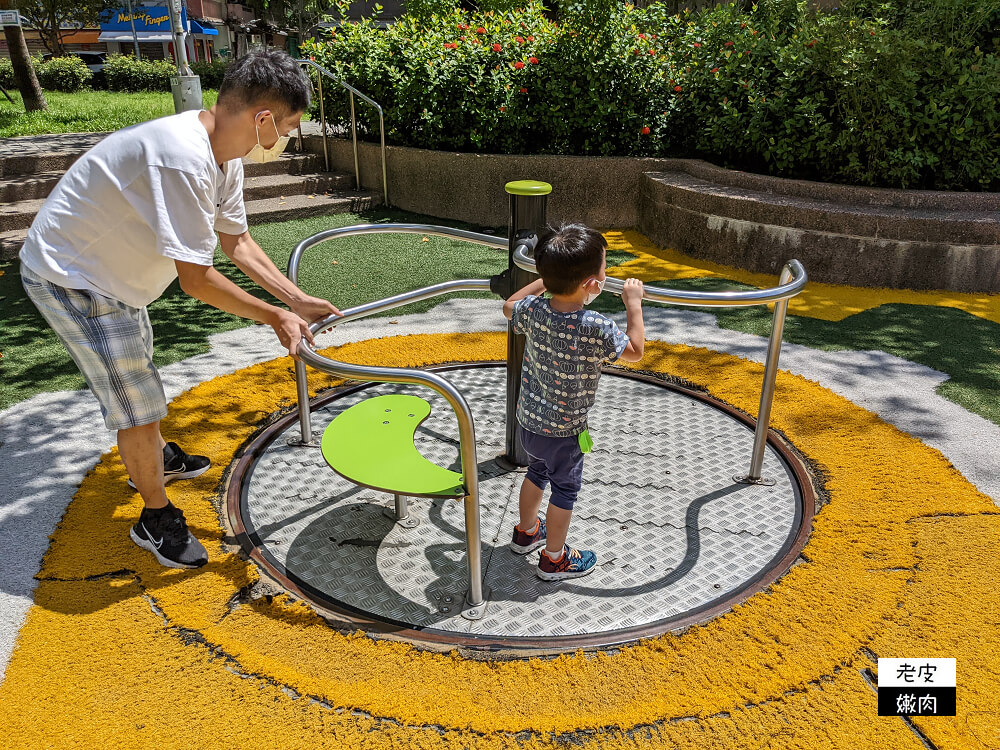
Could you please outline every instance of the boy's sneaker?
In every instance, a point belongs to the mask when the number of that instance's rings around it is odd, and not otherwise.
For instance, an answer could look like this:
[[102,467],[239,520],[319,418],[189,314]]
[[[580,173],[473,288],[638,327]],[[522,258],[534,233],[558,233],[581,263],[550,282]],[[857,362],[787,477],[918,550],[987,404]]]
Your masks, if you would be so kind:
[[[209,458],[204,456],[187,454],[174,442],[168,442],[163,450],[164,464],[164,485],[176,479],[188,479],[196,477],[206,472],[210,467],[211,463]],[[129,477],[127,484],[135,490],[135,485]]]
[[544,519],[538,518],[532,533],[521,530],[517,524],[514,528],[512,540],[509,546],[512,551],[522,555],[527,554],[537,549],[545,544],[546,540],[546,529]]
[[199,568],[208,562],[207,552],[204,547],[189,531],[182,511],[171,504],[164,508],[152,510],[144,508],[136,525],[131,528],[130,537],[138,546],[151,552],[162,565],[173,568]]
[[538,567],[536,571],[539,578],[546,581],[553,581],[581,577],[593,572],[596,565],[596,554],[590,550],[579,551],[575,549],[571,549],[566,545],[560,559],[553,561],[545,550],[541,553]]

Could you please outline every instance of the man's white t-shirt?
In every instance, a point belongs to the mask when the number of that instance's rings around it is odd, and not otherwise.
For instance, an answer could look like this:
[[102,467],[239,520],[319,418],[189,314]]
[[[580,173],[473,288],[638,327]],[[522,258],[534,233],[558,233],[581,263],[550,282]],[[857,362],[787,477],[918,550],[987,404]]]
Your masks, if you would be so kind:
[[57,184],[33,222],[20,253],[21,262],[44,279],[67,288],[89,290],[139,308],[158,298],[177,275],[174,260],[212,266],[217,232],[238,235],[248,230],[243,199],[243,168],[240,158],[227,162],[221,168],[215,161],[207,132],[194,110],[122,129],[108,136],[76,161]]

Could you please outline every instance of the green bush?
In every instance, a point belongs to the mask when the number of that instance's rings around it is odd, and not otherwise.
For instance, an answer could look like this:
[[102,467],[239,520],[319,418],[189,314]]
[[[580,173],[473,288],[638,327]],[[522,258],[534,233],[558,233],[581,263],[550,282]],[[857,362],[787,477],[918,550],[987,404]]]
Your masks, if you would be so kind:
[[[409,15],[383,30],[370,19],[337,28],[326,41],[305,43],[303,51],[384,106],[388,141],[402,145],[481,152],[700,157],[724,166],[784,176],[877,186],[970,190],[1000,190],[1000,64],[996,0],[919,0],[914,10],[881,0],[855,0],[838,11],[821,11],[796,0],[763,0],[748,11],[733,5],[680,15],[670,14],[662,2],[641,10],[614,0],[566,0],[558,6],[560,22],[552,22],[538,2],[505,12],[451,10],[422,17]],[[328,119],[349,126],[348,98],[338,86],[324,88]],[[359,128],[368,138],[378,138],[378,118],[372,109],[358,103]]]
[[127,92],[144,92],[171,91],[170,77],[176,75],[176,66],[167,60],[154,60],[138,59],[129,55],[110,55],[104,69],[105,79],[109,90]]
[[191,63],[191,67],[194,73],[200,77],[201,86],[203,90],[212,89],[219,90],[226,71],[231,63],[224,61],[214,61],[212,62],[197,62]]
[[87,86],[92,77],[92,73],[80,57],[72,56],[56,57],[36,65],[36,74],[40,85],[45,89],[66,92],[76,92]]
[[14,77],[12,61],[9,57],[0,57],[0,87],[9,90],[16,87],[16,83]]

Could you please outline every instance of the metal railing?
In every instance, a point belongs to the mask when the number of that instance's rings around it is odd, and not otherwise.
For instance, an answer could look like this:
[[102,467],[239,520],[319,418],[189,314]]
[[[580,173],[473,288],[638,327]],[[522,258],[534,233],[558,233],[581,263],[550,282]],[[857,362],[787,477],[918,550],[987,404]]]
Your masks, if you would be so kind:
[[[418,369],[360,365],[327,358],[315,352],[303,337],[298,348],[299,361],[294,362],[302,444],[313,445],[306,365],[337,376],[372,382],[403,383],[429,387],[444,397],[456,415],[459,428],[459,448],[463,481],[465,490],[464,507],[469,586],[462,615],[468,619],[480,619],[485,613],[485,592],[483,584],[477,450],[473,414],[465,398],[447,379],[438,374]],[[323,231],[299,243],[290,257],[287,276],[298,285],[298,268],[305,251],[327,240],[365,234],[396,233],[430,234],[475,242],[502,249],[508,244],[497,238],[456,229],[418,225],[363,225]],[[311,332],[318,334],[331,329],[337,325],[417,301],[460,291],[490,291],[490,279],[469,279],[444,282],[343,310],[340,315],[331,315],[310,325]],[[398,517],[405,506],[397,496],[396,505]]]
[[[325,107],[323,92],[323,77],[328,77],[349,92],[353,152],[356,182],[356,188],[361,190],[357,134],[357,124],[354,99],[355,95],[375,108],[379,114],[381,150],[381,164],[384,204],[389,207],[387,179],[384,111],[378,103],[338,77],[310,58],[297,59],[298,64],[312,67],[319,73],[317,79],[325,169],[330,172],[330,165]],[[302,148],[302,135],[300,126],[298,135],[300,152]]]

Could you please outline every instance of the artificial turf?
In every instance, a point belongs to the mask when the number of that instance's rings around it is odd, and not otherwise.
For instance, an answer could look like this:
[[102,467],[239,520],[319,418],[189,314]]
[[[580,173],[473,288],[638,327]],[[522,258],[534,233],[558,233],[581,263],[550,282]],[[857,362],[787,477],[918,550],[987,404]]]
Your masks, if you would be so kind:
[[[464,278],[487,278],[507,267],[506,251],[431,236],[426,239],[419,235],[369,235],[327,242],[304,255],[298,282],[306,292],[331,300],[341,309],[443,281]],[[17,260],[0,265],[0,307],[3,311],[0,338],[0,410],[42,392],[85,388],[84,380],[60,343],[23,292]],[[207,351],[209,335],[253,324],[249,321],[222,312],[186,295],[175,282],[148,308],[155,338],[155,363],[160,367]],[[303,239],[325,229],[361,223],[401,222],[446,225],[505,236],[507,230],[477,227],[394,210],[380,210],[358,214],[342,214],[251,227],[251,234],[283,272],[293,249]],[[217,252],[216,267],[246,290],[270,301],[275,301],[240,272],[221,252]],[[450,297],[438,297],[385,313],[395,315],[426,311]],[[608,251],[608,265],[617,265],[633,257],[623,251]]]

